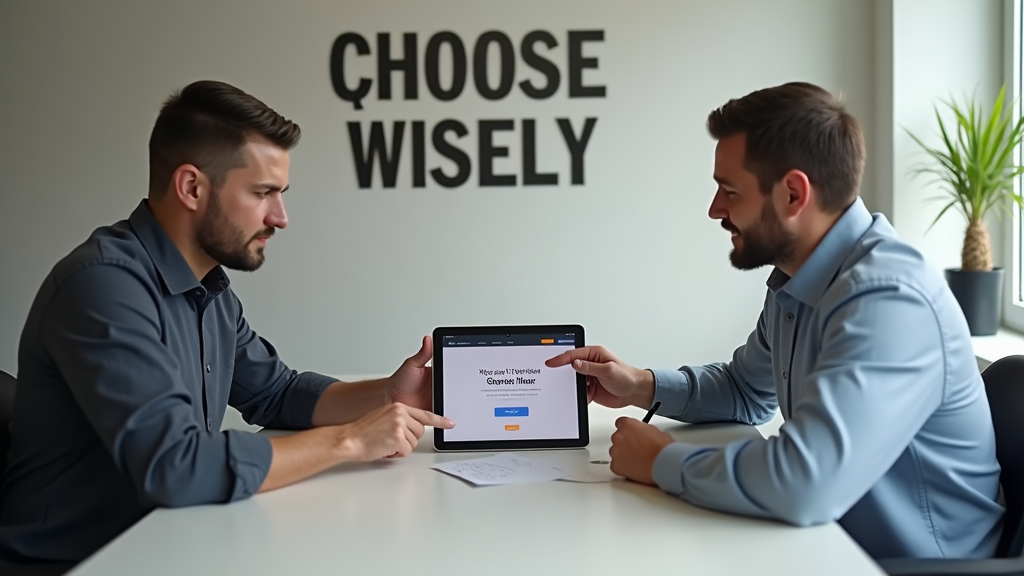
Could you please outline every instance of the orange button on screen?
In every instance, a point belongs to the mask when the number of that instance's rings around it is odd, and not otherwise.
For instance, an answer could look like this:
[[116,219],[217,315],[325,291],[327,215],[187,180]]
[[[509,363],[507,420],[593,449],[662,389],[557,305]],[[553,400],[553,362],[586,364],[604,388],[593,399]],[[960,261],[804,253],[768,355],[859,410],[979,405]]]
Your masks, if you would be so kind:
[[554,343],[554,339],[541,339],[541,344],[552,344]]
[[521,427],[517,424],[508,424],[510,425],[505,425],[505,430],[508,431],[518,431]]

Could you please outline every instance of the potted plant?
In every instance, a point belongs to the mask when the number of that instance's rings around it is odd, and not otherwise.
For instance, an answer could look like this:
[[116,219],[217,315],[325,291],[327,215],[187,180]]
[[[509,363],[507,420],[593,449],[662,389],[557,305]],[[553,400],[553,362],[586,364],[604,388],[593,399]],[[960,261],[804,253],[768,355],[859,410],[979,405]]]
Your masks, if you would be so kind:
[[1024,118],[1012,120],[1013,106],[1005,106],[1005,86],[1002,86],[989,116],[985,116],[973,96],[963,104],[944,101],[956,120],[949,129],[936,106],[935,113],[943,142],[937,147],[929,146],[907,131],[917,144],[922,147],[933,162],[915,169],[914,174],[931,174],[944,194],[930,199],[946,202],[931,226],[954,208],[966,217],[967,225],[961,256],[961,268],[945,270],[946,279],[965,316],[972,335],[994,335],[999,325],[1004,270],[993,267],[990,239],[984,218],[994,208],[1009,211],[1013,203],[1024,209],[1024,201],[1015,191],[1015,181],[1024,171],[1017,160],[1018,148],[1024,133]]

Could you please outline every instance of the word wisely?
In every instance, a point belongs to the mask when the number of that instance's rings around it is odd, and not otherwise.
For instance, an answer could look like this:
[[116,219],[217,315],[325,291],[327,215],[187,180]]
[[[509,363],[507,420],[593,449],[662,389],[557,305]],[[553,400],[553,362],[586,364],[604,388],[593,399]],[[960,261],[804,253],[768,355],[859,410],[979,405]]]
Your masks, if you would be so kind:
[[[394,188],[397,182],[407,123],[411,126],[412,188],[425,188],[427,179],[426,152],[426,123],[422,121],[396,121],[392,123],[389,145],[383,121],[371,121],[368,142],[364,138],[363,125],[359,122],[347,122],[359,188],[372,188],[374,164],[378,164],[383,188]],[[554,186],[559,184],[559,174],[554,172],[537,172],[536,124],[534,119],[520,120],[521,140],[521,180],[514,174],[495,174],[494,159],[509,156],[509,147],[496,145],[494,139],[495,133],[515,130],[515,121],[510,119],[479,120],[476,127],[477,137],[478,186],[483,187]],[[455,164],[454,174],[448,174],[439,166],[429,170],[430,177],[439,186],[453,188],[461,186],[469,180],[472,170],[470,157],[463,148],[449,138],[450,133],[460,140],[470,133],[462,121],[448,118],[433,125],[430,141],[436,153]],[[584,185],[584,154],[597,121],[595,117],[587,117],[578,135],[568,118],[556,118],[557,124],[570,154],[570,180],[573,185]]]

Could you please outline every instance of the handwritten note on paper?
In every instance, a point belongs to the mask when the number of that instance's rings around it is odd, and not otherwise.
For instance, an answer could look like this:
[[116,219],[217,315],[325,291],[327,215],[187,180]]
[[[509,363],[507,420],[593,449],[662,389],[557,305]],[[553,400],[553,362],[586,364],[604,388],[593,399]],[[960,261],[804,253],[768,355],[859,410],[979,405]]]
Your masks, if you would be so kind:
[[440,463],[433,465],[432,468],[463,479],[475,485],[498,485],[550,481],[565,477],[567,472],[561,469],[518,454],[499,454],[490,457],[468,460]]

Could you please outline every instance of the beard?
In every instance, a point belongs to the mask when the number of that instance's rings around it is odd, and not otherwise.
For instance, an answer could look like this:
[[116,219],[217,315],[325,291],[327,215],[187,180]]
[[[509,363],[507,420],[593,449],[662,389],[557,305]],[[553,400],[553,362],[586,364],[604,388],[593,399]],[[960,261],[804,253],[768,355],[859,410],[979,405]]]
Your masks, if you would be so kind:
[[742,243],[733,249],[729,256],[731,264],[736,268],[742,270],[752,270],[767,265],[787,262],[795,252],[796,240],[790,233],[785,230],[771,202],[767,201],[763,206],[759,221],[747,230],[740,230],[727,220],[722,220],[722,227],[732,232],[738,232]]
[[256,271],[265,261],[264,246],[256,246],[255,250],[250,250],[250,245],[259,238],[270,237],[274,232],[273,228],[268,228],[248,238],[240,227],[230,220],[220,205],[219,199],[216,195],[212,200],[206,213],[201,220],[197,236],[197,242],[200,248],[221,265],[229,269],[248,272]]

